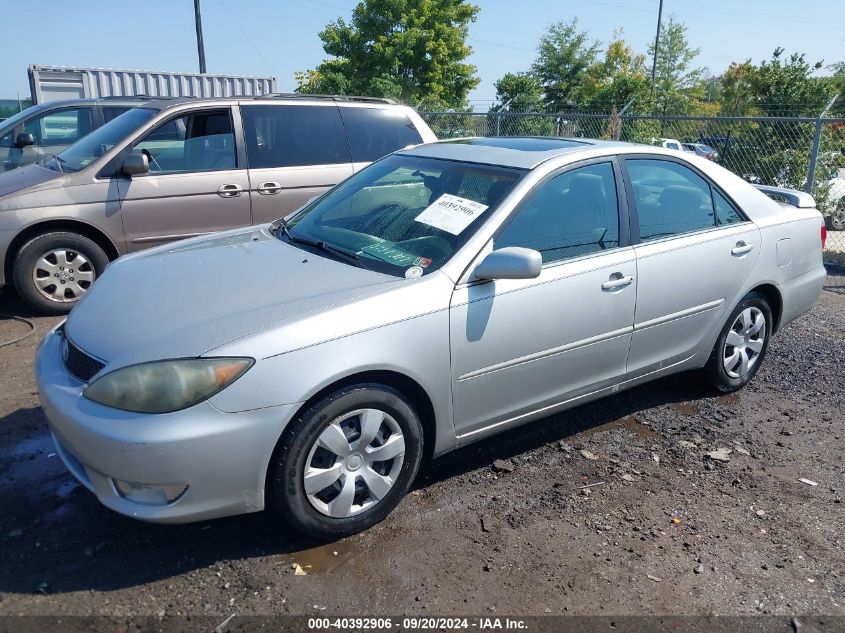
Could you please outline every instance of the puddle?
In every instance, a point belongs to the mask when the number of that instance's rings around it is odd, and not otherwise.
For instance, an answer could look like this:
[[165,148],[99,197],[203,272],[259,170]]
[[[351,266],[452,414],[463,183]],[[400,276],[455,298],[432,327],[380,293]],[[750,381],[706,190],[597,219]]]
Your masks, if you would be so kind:
[[679,403],[671,406],[672,409],[677,412],[683,415],[691,417],[696,416],[700,413],[698,409],[695,405],[687,403]]
[[738,404],[740,400],[739,394],[729,394],[716,398],[717,403],[722,406],[732,406]]
[[358,553],[354,545],[348,541],[341,541],[313,548],[296,553],[292,558],[292,562],[298,563],[307,574],[330,572],[355,559]]
[[587,435],[595,433],[612,431],[618,429],[623,429],[640,438],[645,439],[653,439],[660,438],[661,434],[648,426],[643,424],[634,416],[627,416],[627,417],[597,426],[584,431],[579,435]]

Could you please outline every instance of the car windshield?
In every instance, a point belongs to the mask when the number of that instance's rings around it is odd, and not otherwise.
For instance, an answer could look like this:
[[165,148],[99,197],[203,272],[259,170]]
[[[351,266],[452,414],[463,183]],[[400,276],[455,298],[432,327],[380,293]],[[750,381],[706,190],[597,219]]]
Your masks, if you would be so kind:
[[156,114],[158,110],[150,108],[134,108],[116,117],[104,125],[67,148],[57,156],[46,161],[45,166],[56,171],[75,172],[82,170],[128,136]]
[[303,244],[363,267],[398,276],[418,277],[436,270],[446,262],[480,226],[526,172],[509,168],[401,155],[387,157],[362,170],[304,208],[276,231],[278,237]]

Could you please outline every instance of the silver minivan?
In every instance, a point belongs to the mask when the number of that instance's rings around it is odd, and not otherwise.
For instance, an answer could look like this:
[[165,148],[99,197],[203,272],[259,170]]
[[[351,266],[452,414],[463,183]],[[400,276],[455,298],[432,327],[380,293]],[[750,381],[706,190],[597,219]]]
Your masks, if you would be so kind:
[[68,313],[113,258],[145,248],[220,230],[269,222],[288,214],[378,158],[402,148],[437,139],[415,110],[383,99],[294,95],[267,95],[263,97],[153,101],[127,111],[54,156],[25,167],[0,174],[0,256],[5,264],[0,271],[0,287],[12,281],[23,300],[42,313]]

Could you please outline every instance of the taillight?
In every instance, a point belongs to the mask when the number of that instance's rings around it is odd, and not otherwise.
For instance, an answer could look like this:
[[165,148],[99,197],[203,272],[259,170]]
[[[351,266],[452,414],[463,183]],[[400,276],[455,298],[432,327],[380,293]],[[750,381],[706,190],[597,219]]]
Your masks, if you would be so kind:
[[826,243],[827,234],[827,230],[825,225],[823,221],[821,228],[821,236],[822,250],[824,250]]

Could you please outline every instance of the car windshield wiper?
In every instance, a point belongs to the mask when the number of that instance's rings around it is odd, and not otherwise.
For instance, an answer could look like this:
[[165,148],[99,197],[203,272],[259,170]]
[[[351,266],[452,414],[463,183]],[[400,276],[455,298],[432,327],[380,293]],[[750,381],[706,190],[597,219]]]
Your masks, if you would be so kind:
[[321,240],[314,240],[293,235],[285,218],[280,218],[269,227],[271,232],[275,234],[280,229],[287,239],[291,242],[304,244],[334,255],[334,256],[359,267],[366,268],[356,253],[340,248]]

